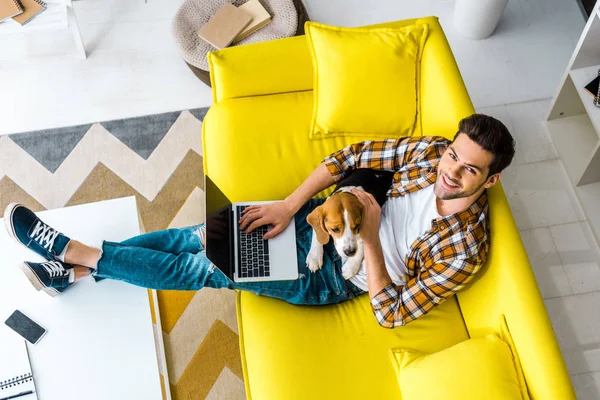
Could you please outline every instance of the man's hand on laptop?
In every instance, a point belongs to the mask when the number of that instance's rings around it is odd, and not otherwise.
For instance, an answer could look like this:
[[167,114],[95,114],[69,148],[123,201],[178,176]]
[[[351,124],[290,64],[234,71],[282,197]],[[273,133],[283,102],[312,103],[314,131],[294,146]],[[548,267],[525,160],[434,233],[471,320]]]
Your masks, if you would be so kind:
[[248,206],[243,212],[243,214],[239,221],[239,226],[241,230],[246,230],[246,232],[250,232],[259,227],[265,225],[272,225],[271,229],[264,235],[264,239],[269,239],[275,236],[284,230],[290,222],[294,214],[290,206],[285,201],[266,204]]

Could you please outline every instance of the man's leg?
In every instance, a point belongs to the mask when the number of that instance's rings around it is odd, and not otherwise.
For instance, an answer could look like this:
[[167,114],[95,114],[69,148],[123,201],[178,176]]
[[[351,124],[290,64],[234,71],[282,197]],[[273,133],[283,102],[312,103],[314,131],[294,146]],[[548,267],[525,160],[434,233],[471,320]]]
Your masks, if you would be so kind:
[[[95,249],[74,241],[68,247],[65,256],[65,262],[76,266],[76,279],[86,275],[84,267],[88,267],[95,278],[105,278],[119,280],[139,286],[161,290],[197,290],[206,286],[217,288],[226,287],[229,280],[207,259],[202,247],[200,238],[192,233],[196,238],[195,243],[192,248],[193,239],[187,244],[194,253],[182,251],[177,247],[170,245],[170,241],[165,239],[170,235],[174,237],[186,235],[186,229],[179,232],[171,232],[167,235],[163,235],[164,231],[156,232],[150,237],[158,240],[157,242],[148,240],[148,235],[143,241],[135,241],[140,237],[133,238],[121,243],[104,241],[101,249]],[[178,254],[153,249],[163,247],[167,250],[177,251]],[[150,248],[126,244],[132,242],[138,244],[144,244]],[[178,240],[182,245],[185,240]]]
[[[132,237],[119,243],[126,245],[145,248],[178,255],[182,253],[187,252],[194,254],[204,249],[205,237],[205,223],[197,225],[183,228],[170,229],[152,232]],[[95,256],[99,257],[100,253],[99,249],[93,248],[71,239],[65,251],[69,252],[71,259],[84,259]],[[91,274],[87,267],[75,264],[75,281]],[[96,282],[105,279],[94,275],[93,277]],[[73,253],[84,253],[74,257]]]
[[[278,298],[296,304],[326,304],[346,300],[355,294],[351,286],[341,279],[339,259],[335,262],[337,256],[331,245],[332,252],[326,252],[323,269],[315,273],[309,272],[305,265],[306,255],[310,246],[312,230],[305,217],[324,200],[311,200],[295,215],[298,249],[298,262],[299,279],[291,281],[257,282],[251,283],[233,283],[208,260],[203,250],[197,251],[201,246],[201,240],[190,240],[194,235],[179,235],[190,243],[194,252],[183,252],[177,255],[157,250],[133,246],[121,243],[104,242],[102,250],[90,247],[67,237],[43,222],[30,210],[20,204],[10,204],[4,213],[9,235],[26,247],[47,259],[47,263],[29,263],[24,270],[34,285],[41,282],[42,289],[63,292],[72,282],[72,278],[84,276],[86,267],[94,270],[93,274],[99,277],[117,279],[136,285],[158,289],[197,290],[205,286],[217,288],[226,287],[232,289],[247,290],[255,293]],[[161,232],[146,237],[153,237],[158,248],[166,248],[167,244],[160,242]]]
[[[85,267],[95,269],[101,254],[101,250],[83,244],[64,235],[38,218],[36,214],[22,205],[14,203],[8,206],[5,212],[5,220],[9,234],[18,242],[46,259],[46,263],[22,263],[21,268],[38,290],[44,290],[55,294],[63,291],[77,278],[87,275]],[[144,286],[157,287],[151,280],[162,281],[160,274],[162,266],[169,263],[164,260],[165,256],[178,256],[173,254],[139,247],[125,245],[121,245],[130,249],[128,258],[116,259],[116,265],[120,261],[133,264],[124,266],[122,276],[107,276]],[[202,249],[201,229],[194,234],[191,228],[180,230],[169,230],[132,238],[129,243],[145,244],[158,249],[181,253],[180,259],[187,258],[193,259],[193,255]],[[183,273],[184,282],[164,279],[164,287],[178,289],[194,288],[204,285],[200,282],[190,283],[194,279],[187,279],[185,274],[178,270],[175,276]],[[189,262],[178,261],[179,264],[189,264],[193,272],[199,273],[213,269],[205,256]],[[148,270],[149,276],[140,275],[141,268],[135,266],[143,266],[154,261],[153,267]],[[214,286],[219,286],[224,283],[219,279]]]
[[[132,237],[119,243],[127,246],[140,247],[151,249],[176,255],[186,252],[194,254],[204,249],[205,231],[205,223],[184,228],[170,229],[152,232]],[[71,240],[67,245],[65,257],[67,253],[74,259],[82,258],[86,259],[94,255],[99,256],[101,250],[83,244],[75,240]],[[75,256],[74,253],[81,253]]]

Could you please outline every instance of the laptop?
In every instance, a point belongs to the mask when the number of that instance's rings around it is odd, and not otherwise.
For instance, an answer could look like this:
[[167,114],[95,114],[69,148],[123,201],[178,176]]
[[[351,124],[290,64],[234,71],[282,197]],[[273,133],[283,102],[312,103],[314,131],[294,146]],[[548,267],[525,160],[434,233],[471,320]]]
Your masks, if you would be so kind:
[[269,226],[262,226],[249,233],[240,230],[238,223],[244,209],[250,205],[271,203],[274,201],[248,202],[240,202],[232,203],[209,177],[205,176],[206,238],[206,257],[228,277],[235,282],[254,282],[284,280],[293,280],[298,278],[297,253],[296,245],[295,222],[293,217],[286,229],[271,239],[264,240],[263,235],[269,230]]

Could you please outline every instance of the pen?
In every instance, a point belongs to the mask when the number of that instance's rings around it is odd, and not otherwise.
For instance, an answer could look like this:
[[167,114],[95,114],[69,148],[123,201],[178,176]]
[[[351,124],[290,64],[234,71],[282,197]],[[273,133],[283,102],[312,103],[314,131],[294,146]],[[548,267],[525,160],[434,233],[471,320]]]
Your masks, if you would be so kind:
[[34,393],[33,390],[28,390],[30,391],[23,392],[7,397],[1,398],[0,400],[7,400],[16,398],[30,394]]

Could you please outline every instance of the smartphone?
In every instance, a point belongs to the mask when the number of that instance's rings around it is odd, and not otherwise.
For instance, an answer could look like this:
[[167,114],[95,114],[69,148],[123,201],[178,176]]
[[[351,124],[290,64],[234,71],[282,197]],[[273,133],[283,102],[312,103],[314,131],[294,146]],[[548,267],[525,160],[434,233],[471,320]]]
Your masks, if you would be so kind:
[[39,325],[28,317],[18,310],[15,310],[11,316],[4,323],[25,339],[32,344],[37,344],[47,331]]

